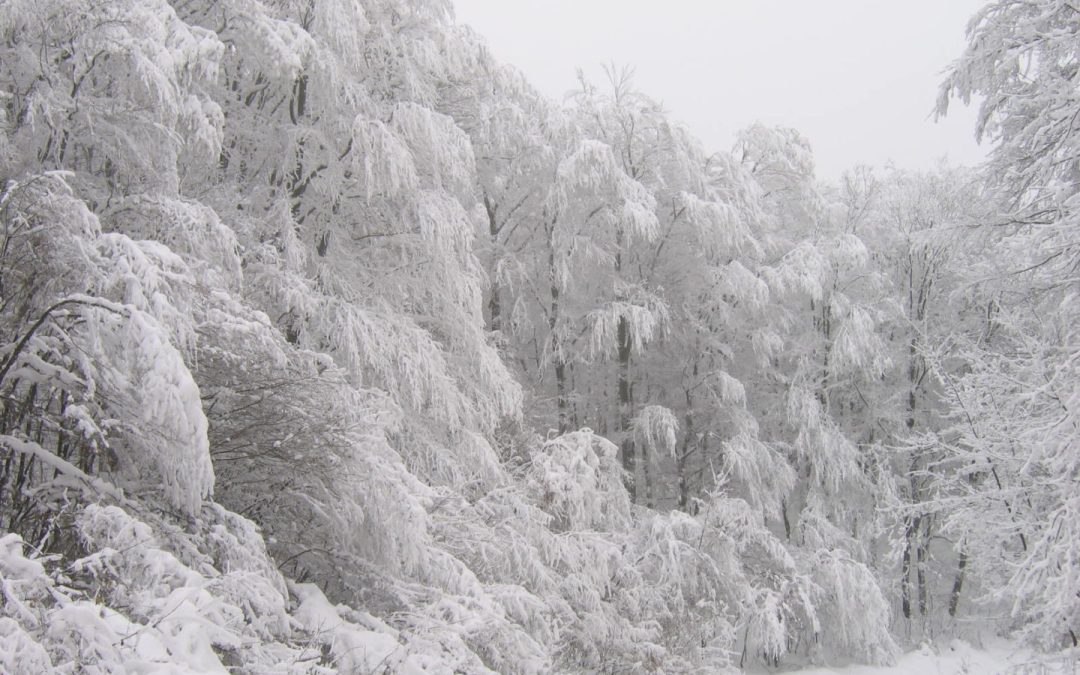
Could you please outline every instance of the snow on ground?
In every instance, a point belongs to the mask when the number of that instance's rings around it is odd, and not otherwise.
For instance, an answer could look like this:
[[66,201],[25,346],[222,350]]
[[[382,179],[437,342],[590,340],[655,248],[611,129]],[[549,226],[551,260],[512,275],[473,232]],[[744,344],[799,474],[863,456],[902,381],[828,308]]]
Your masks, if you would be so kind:
[[1000,640],[978,648],[962,640],[953,640],[943,645],[925,644],[917,650],[904,654],[893,667],[880,667],[861,665],[852,665],[840,667],[818,667],[793,671],[799,675],[1035,675],[1080,674],[1080,651],[1074,650],[1053,656],[1039,655],[1014,643]]

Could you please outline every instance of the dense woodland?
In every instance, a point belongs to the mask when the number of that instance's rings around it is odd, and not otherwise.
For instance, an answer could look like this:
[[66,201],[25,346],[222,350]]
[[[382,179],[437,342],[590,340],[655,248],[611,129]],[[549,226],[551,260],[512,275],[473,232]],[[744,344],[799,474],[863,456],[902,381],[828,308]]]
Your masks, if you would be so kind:
[[985,627],[1052,652],[1077,645],[1080,607],[1080,13],[1066,0],[995,0],[971,20],[968,49],[953,63],[939,92],[938,115],[957,99],[982,101],[977,135],[993,149],[985,167],[914,172],[853,167],[837,185],[818,180],[809,143],[794,129],[753,126],[712,155],[617,67],[560,103],[539,95],[520,73],[493,60],[482,39],[454,21],[449,0],[6,0],[0,17],[0,671],[17,672],[449,673],[691,672],[851,661],[886,664],[919,642]]

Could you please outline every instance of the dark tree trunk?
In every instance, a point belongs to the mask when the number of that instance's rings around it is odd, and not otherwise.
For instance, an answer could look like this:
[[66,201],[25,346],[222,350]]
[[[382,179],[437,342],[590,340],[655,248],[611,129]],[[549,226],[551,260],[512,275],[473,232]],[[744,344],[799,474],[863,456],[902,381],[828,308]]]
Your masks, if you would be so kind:
[[618,379],[617,386],[619,421],[619,430],[623,435],[621,445],[623,467],[629,475],[631,494],[636,500],[637,462],[635,447],[631,433],[632,405],[632,387],[630,382],[629,369],[631,353],[631,346],[628,323],[625,318],[620,318],[617,331],[618,365]]
[[563,359],[561,345],[555,331],[557,327],[557,319],[559,308],[559,289],[553,284],[550,289],[551,295],[551,314],[549,323],[552,334],[552,342],[553,358],[556,386],[558,418],[558,429],[560,434],[569,431],[568,400],[566,365]]
[[[489,328],[493,331],[498,331],[502,328],[501,305],[501,290],[498,280],[497,260],[496,268],[493,272],[492,277],[491,294],[488,304],[490,319]],[[489,222],[489,234],[493,244],[497,242],[500,230],[497,219],[497,208],[485,193],[483,201]]]
[[951,590],[948,610],[950,617],[955,617],[957,613],[959,601],[965,577],[966,568],[968,561],[967,552],[962,550],[959,555],[957,567],[957,572]]
[[488,306],[490,317],[489,329],[492,331],[498,331],[502,329],[501,312],[501,308],[500,289],[497,282],[492,282],[491,295],[489,299]]
[[824,342],[823,351],[821,383],[819,391],[819,400],[824,411],[828,413],[829,407],[828,399],[829,379],[829,374],[831,350],[831,305],[827,302],[823,302],[822,308],[821,327]]
[[[689,502],[689,482],[687,472],[687,462],[692,449],[691,445],[694,433],[693,398],[690,388],[685,388],[686,412],[684,419],[684,437],[681,451],[678,456],[676,463],[679,495],[678,500],[679,509],[686,512]],[[696,376],[697,368],[696,363],[694,370]]]
[[903,616],[907,619],[912,617],[911,594],[911,573],[912,551],[912,542],[918,531],[920,523],[920,517],[908,518],[908,522],[905,532],[905,543],[902,555],[901,574],[901,607]]
[[926,576],[926,567],[928,563],[929,549],[929,542],[931,522],[930,517],[924,517],[922,522],[924,526],[918,535],[919,539],[917,549],[916,570],[918,605],[920,615],[926,616],[928,612],[928,590]]
[[556,357],[554,368],[556,380],[558,419],[558,429],[560,434],[570,431],[570,424],[568,412],[568,400],[566,382],[566,367],[564,363]]
[[[558,430],[560,434],[568,432],[571,428],[568,413],[568,396],[566,366],[563,355],[561,342],[557,332],[560,318],[560,291],[557,282],[554,244],[552,240],[548,250],[548,266],[550,282],[550,305],[548,319],[551,343],[552,357],[556,382],[556,388],[558,419]],[[555,224],[553,219],[549,224],[548,236],[550,240],[553,235]]]
[[788,515],[786,499],[781,498],[781,511],[786,538],[790,541],[792,532],[791,524]]

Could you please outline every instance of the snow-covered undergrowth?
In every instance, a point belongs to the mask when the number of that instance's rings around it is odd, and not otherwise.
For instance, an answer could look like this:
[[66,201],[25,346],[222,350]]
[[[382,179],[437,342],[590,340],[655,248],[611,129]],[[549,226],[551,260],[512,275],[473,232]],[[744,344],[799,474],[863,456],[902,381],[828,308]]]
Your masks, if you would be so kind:
[[170,532],[171,546],[165,545],[150,526],[117,507],[90,504],[73,520],[81,545],[92,553],[74,560],[32,554],[16,533],[0,537],[0,589],[4,595],[0,621],[0,669],[4,672],[249,673],[410,673],[455,672],[455,665],[434,649],[417,653],[401,641],[398,631],[366,613],[332,605],[314,584],[286,583],[270,560],[252,523],[211,505],[203,511],[199,533]]

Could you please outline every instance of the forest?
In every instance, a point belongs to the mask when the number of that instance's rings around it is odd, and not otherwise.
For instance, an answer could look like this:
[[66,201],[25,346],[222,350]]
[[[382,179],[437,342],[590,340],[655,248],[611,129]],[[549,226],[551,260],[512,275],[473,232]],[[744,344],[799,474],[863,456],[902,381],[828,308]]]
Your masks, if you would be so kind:
[[728,149],[710,152],[620,67],[555,102],[492,56],[482,37],[455,21],[451,0],[4,0],[0,11],[0,671],[14,673],[716,673],[851,664],[888,665],[920,645],[987,632],[1049,656],[1077,653],[1080,615],[1080,11],[1068,0],[993,0],[970,19],[968,45],[943,75],[936,111],[979,100],[978,138],[991,149],[985,165],[918,171],[855,166],[833,183],[816,177],[810,144],[796,129],[752,125]]

